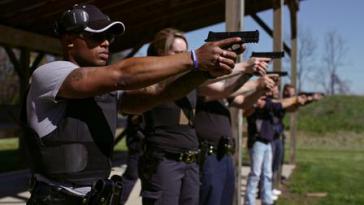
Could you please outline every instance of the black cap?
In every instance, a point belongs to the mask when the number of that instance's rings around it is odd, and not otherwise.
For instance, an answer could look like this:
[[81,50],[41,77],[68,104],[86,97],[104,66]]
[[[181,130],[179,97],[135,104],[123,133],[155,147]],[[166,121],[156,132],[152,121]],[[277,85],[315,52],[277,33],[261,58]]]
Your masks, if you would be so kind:
[[69,10],[65,12],[56,24],[56,33],[60,34],[67,32],[80,32],[85,31],[89,32],[94,33],[110,32],[116,35],[124,34],[125,28],[124,24],[120,21],[111,21],[109,17],[99,10],[96,6],[88,4],[79,4],[74,5],[72,10]]

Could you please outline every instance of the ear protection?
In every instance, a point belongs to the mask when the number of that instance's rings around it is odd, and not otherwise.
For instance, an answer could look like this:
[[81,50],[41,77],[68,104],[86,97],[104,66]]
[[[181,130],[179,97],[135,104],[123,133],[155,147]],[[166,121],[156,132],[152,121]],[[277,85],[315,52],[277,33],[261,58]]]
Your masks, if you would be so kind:
[[76,4],[77,5],[74,5],[72,10],[68,10],[63,13],[61,17],[58,21],[56,21],[54,30],[57,35],[60,35],[66,32],[78,33],[83,31],[87,26],[89,21],[89,16],[87,12],[81,8]]

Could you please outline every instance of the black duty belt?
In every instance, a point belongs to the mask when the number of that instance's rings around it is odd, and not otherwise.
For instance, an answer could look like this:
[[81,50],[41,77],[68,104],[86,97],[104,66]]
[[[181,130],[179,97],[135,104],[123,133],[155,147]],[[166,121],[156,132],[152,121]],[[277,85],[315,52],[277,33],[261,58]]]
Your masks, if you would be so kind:
[[265,144],[269,144],[271,141],[265,138],[260,137],[256,137],[256,141],[257,141],[261,142]]
[[217,147],[219,146],[213,145],[205,142],[201,144],[201,149],[209,155],[215,154],[216,155],[229,155],[234,154],[235,150],[234,151],[233,145],[226,143],[225,143],[221,145],[223,147],[220,149]]
[[179,153],[175,153],[163,151],[161,152],[163,153],[165,158],[177,161],[181,161],[187,163],[194,163],[198,161],[200,151],[198,150],[194,151],[190,150],[185,152]]

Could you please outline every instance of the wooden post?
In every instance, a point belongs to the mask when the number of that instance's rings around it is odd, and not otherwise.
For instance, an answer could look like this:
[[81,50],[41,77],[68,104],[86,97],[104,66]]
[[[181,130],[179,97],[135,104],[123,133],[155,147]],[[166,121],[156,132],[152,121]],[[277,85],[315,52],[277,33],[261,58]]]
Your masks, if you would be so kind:
[[[283,5],[283,0],[273,0],[273,51],[283,51],[283,35],[282,37],[283,29],[283,9],[284,3]],[[273,62],[273,70],[276,71],[281,71],[282,69],[282,59],[280,58],[278,59],[274,59]],[[277,171],[277,173],[273,173],[272,177],[276,180],[273,180],[273,185],[272,183],[273,188],[279,188],[280,182],[280,176]],[[280,90],[281,86],[279,83],[278,87]]]
[[[236,176],[235,185],[234,204],[238,205],[242,205],[241,198],[241,183],[242,177],[241,179],[242,156],[242,111],[235,108],[230,108],[231,115],[233,136],[236,140],[236,150],[234,158],[235,160],[235,168],[236,166],[235,172]],[[225,13],[226,31],[241,31],[243,27],[244,14],[245,8],[245,0],[225,0]]]
[[[296,80],[297,74],[297,29],[298,31],[297,22],[297,15],[299,4],[300,3],[296,0],[291,0],[289,3],[290,18],[291,30],[291,83],[295,88],[296,90],[297,84],[297,78]],[[296,142],[297,120],[297,112],[295,112],[291,114],[290,119],[290,163],[295,165],[296,161]]]
[[[282,23],[283,25],[283,0],[273,0],[273,13],[274,11],[273,18],[273,51],[283,51],[282,28],[283,28]],[[280,58],[278,59],[274,59],[273,62],[273,70],[276,71],[281,71],[282,67],[282,59]]]
[[[273,30],[261,19],[256,13],[250,15],[253,19],[267,34],[273,38]],[[290,58],[291,55],[291,50],[289,46],[283,41],[283,48],[286,53]]]

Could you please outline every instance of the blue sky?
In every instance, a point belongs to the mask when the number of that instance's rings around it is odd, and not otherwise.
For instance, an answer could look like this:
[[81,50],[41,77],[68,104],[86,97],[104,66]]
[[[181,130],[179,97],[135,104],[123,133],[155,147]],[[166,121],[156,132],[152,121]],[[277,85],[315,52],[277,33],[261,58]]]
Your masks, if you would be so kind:
[[[299,29],[309,29],[318,46],[316,53],[317,55],[315,64],[319,65],[322,53],[324,52],[323,47],[324,35],[329,31],[335,31],[344,39],[347,50],[345,57],[345,65],[339,68],[338,74],[349,83],[352,93],[364,95],[364,74],[360,59],[364,59],[364,23],[360,21],[364,21],[364,0],[305,0],[300,3],[300,10],[298,15]],[[272,50],[272,39],[249,17],[245,17],[244,21],[244,30],[259,30],[261,35],[259,44],[249,44],[249,51],[255,50],[260,51],[268,51]],[[224,31],[225,27],[224,23],[219,24],[187,33],[187,37],[189,41],[191,49],[198,48],[203,42],[207,35],[208,31]],[[284,11],[284,36],[289,38],[290,34],[289,13],[286,8]],[[272,27],[273,12],[271,10],[257,14],[267,23]],[[312,90],[320,90],[320,87],[316,86],[307,80],[303,89]],[[144,54],[146,48],[143,48],[139,54]]]

